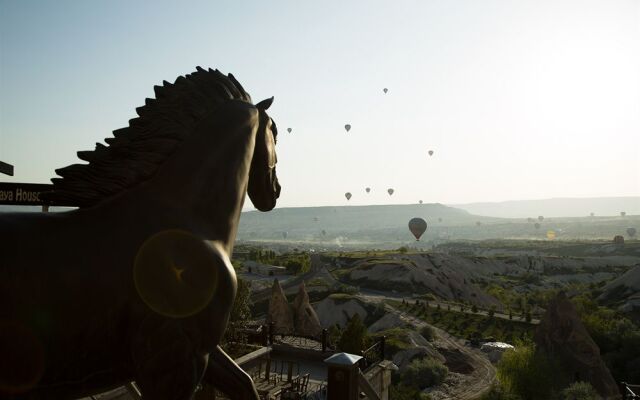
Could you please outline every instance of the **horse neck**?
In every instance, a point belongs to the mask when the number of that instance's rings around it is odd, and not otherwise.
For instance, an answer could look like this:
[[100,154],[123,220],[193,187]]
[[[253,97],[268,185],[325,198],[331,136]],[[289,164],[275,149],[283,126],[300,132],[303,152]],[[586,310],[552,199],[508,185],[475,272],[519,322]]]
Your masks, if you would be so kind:
[[217,132],[213,123],[201,123],[199,127],[159,169],[152,179],[140,185],[122,198],[122,202],[136,202],[142,212],[150,214],[146,220],[155,230],[170,229],[185,229],[207,240],[221,241],[226,250],[231,254],[239,220],[247,189],[249,172],[255,144],[255,128],[249,132]]

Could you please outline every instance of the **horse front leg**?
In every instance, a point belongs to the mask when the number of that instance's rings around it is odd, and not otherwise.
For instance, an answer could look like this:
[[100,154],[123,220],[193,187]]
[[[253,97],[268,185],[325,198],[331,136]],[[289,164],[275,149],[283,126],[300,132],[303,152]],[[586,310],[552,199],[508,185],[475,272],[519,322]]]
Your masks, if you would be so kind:
[[[260,399],[251,377],[244,371],[217,345],[215,350],[209,354],[208,364],[202,380],[203,384],[213,386],[223,392],[233,400],[258,400]],[[197,396],[198,399],[204,399],[203,397]],[[204,392],[208,392],[206,386]]]

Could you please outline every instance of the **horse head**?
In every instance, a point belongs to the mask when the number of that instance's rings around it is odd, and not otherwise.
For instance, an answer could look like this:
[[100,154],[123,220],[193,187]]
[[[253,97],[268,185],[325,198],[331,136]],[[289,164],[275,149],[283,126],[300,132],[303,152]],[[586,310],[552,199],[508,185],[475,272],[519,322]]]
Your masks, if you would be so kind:
[[268,115],[266,111],[273,102],[273,97],[260,102],[255,106],[259,111],[259,127],[256,135],[255,146],[252,162],[249,175],[248,192],[250,198],[255,207],[261,211],[268,211],[274,208],[281,189],[276,173],[276,167],[277,159],[275,147],[277,136],[277,128],[275,123]]

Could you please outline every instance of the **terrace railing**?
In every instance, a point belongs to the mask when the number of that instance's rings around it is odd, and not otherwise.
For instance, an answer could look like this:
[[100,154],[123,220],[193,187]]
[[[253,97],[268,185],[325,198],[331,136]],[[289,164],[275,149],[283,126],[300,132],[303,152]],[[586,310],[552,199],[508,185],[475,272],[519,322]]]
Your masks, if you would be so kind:
[[635,400],[640,399],[640,389],[640,385],[629,384],[625,382],[621,382],[623,400]]

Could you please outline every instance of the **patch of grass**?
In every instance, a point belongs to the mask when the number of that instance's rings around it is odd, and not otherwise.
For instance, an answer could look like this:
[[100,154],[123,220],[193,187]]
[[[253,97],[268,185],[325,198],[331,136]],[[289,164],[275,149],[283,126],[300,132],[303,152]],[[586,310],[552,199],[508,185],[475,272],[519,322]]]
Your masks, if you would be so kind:
[[328,297],[333,300],[338,302],[339,303],[343,303],[356,298],[355,297],[355,296],[345,293],[333,293],[328,296]]
[[383,336],[386,336],[385,343],[385,351],[387,355],[392,355],[401,350],[404,350],[412,347],[409,336],[409,332],[413,331],[407,328],[401,328],[397,327],[381,331],[371,335],[377,340],[377,339]]

